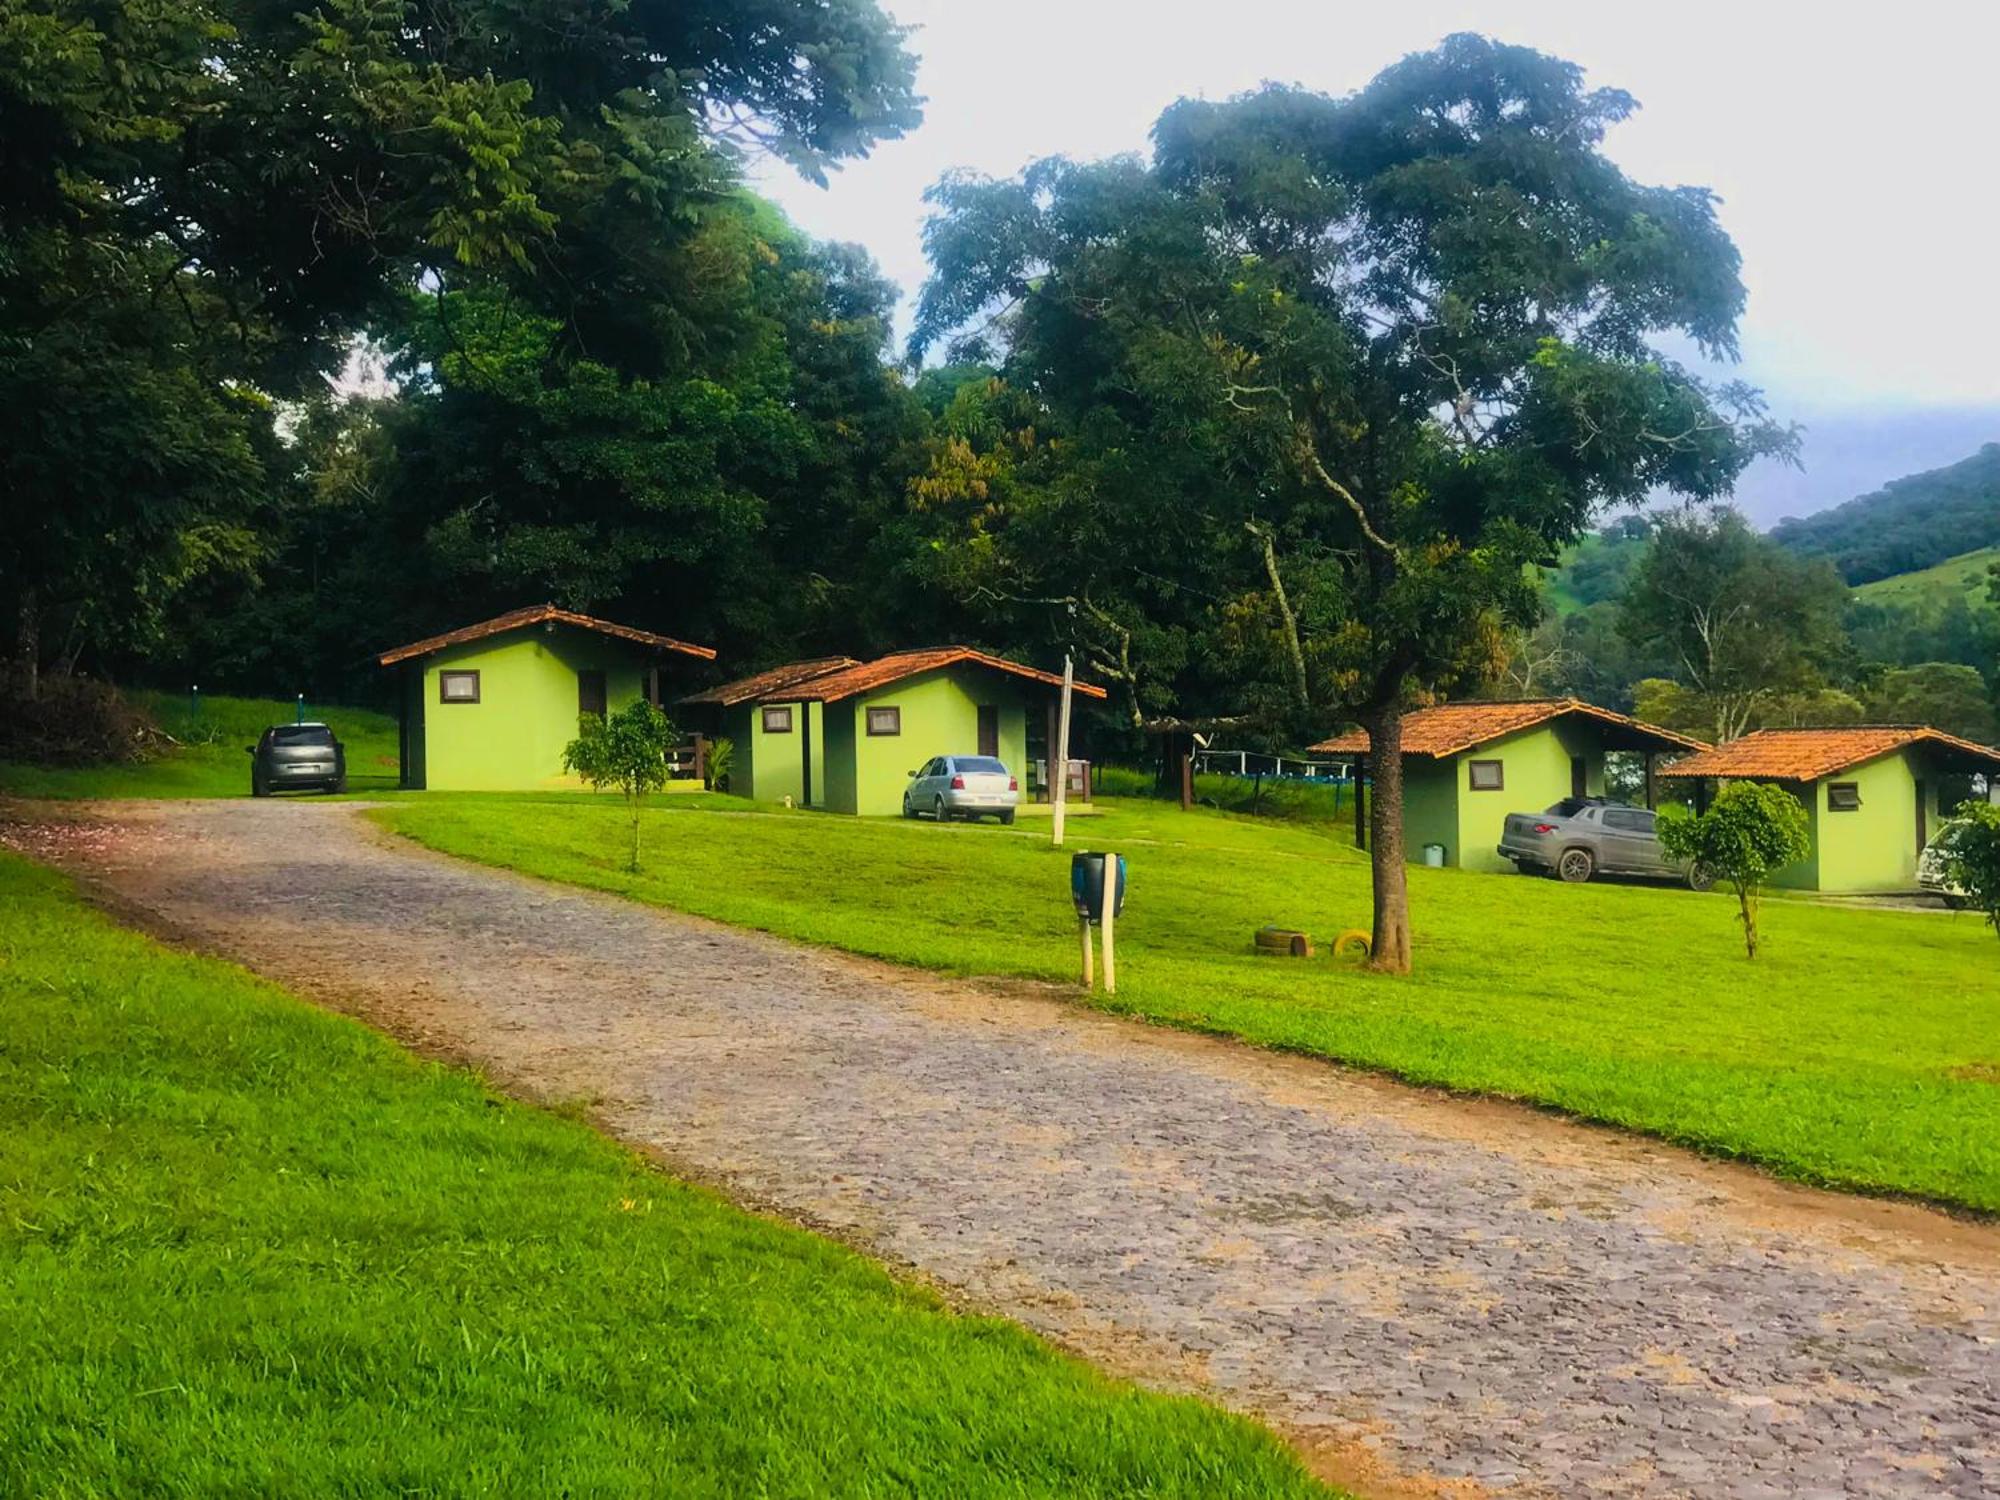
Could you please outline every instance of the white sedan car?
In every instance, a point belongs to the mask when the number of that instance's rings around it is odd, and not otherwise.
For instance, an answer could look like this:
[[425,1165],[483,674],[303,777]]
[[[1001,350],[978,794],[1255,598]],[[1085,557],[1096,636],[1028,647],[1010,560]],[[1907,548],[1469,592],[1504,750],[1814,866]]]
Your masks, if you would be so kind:
[[928,815],[940,823],[955,817],[973,820],[983,816],[995,817],[1003,824],[1012,824],[1019,801],[1018,781],[998,758],[987,756],[939,756],[911,773],[911,784],[904,794],[902,808],[904,818]]

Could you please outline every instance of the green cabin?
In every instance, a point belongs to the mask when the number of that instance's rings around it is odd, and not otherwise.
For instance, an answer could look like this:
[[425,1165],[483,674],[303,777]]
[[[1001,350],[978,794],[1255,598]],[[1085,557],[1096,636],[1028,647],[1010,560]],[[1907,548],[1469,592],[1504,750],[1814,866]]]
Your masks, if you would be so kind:
[[404,788],[447,790],[579,789],[581,782],[562,768],[563,749],[575,738],[581,713],[610,714],[643,696],[659,704],[663,686],[691,660],[713,660],[712,649],[544,605],[528,607],[382,653],[378,663],[397,670],[401,781]]
[[1760,730],[1678,763],[1662,774],[1696,783],[1698,805],[1705,805],[1712,783],[1729,780],[1751,780],[1784,786],[1800,799],[1809,816],[1812,851],[1805,861],[1773,873],[1773,884],[1837,894],[1896,894],[1917,891],[1917,859],[1930,838],[1970,792],[1972,778],[1981,777],[1989,798],[2000,785],[2000,751],[1923,726],[1857,726]]
[[[909,650],[866,662],[840,656],[796,662],[681,698],[682,715],[733,741],[730,789],[754,799],[867,816],[898,816],[911,773],[935,755],[996,755],[1026,784],[1030,716],[1039,710],[1053,719],[1061,677],[962,646]],[[1104,689],[1078,681],[1075,694],[1102,700]]]
[[[1633,755],[1641,762],[1646,805],[1654,806],[1658,758],[1705,750],[1702,742],[1572,698],[1510,702],[1464,702],[1411,711],[1403,719],[1404,834],[1407,857],[1421,863],[1427,846],[1442,847],[1445,865],[1488,872],[1512,872],[1515,867],[1496,852],[1509,812],[1541,812],[1567,797],[1604,796],[1606,756],[1615,752]],[[1364,756],[1370,748],[1366,731],[1356,730],[1311,747],[1314,754]]]

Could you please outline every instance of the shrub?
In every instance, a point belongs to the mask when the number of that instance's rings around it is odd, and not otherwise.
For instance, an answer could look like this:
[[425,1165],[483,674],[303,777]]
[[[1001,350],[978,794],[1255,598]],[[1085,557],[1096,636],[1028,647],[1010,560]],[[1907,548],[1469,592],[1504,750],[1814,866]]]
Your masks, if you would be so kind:
[[672,725],[656,706],[639,698],[606,719],[592,712],[579,716],[579,736],[564,749],[563,765],[598,790],[614,786],[624,795],[631,817],[630,871],[639,872],[641,815],[644,796],[663,787],[667,778],[666,751],[676,735]]
[[1711,808],[1696,817],[1664,808],[1657,826],[1661,846],[1670,859],[1691,864],[1730,884],[1737,893],[1747,955],[1754,960],[1758,951],[1757,910],[1762,884],[1771,872],[1801,860],[1810,853],[1809,820],[1800,800],[1779,786],[1749,782],[1725,783]]
[[733,759],[733,740],[728,737],[717,737],[709,742],[706,753],[706,785],[709,790],[727,791]]
[[25,674],[0,666],[0,759],[43,766],[70,767],[144,760],[156,744],[160,733],[150,718],[109,684],[78,676],[41,676],[31,697]]
[[1987,802],[1967,802],[1958,808],[1949,839],[1943,847],[1945,878],[1963,893],[1968,904],[1983,912],[1996,935],[2000,937],[2000,807]]

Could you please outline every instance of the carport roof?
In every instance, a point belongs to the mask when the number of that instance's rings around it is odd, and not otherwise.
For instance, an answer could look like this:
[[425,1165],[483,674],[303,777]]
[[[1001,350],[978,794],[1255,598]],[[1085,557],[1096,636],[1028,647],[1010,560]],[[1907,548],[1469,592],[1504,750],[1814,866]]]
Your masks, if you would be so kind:
[[2000,751],[1923,725],[1772,729],[1760,730],[1678,762],[1660,773],[1670,777],[1813,781],[1912,746],[1922,746],[1936,753],[1945,764],[1960,770],[1990,773],[2000,769]]
[[856,659],[844,656],[829,656],[785,664],[681,698],[679,703],[728,707],[769,697],[814,678],[839,670],[860,665]]
[[488,620],[420,640],[382,653],[377,664],[386,666],[453,646],[542,623],[557,623],[588,630],[641,645],[710,660],[717,654],[714,648],[691,644],[661,635],[571,612],[549,603],[521,608]]
[[[1402,753],[1443,759],[1563,717],[1587,718],[1602,729],[1609,749],[1666,753],[1708,750],[1705,742],[1572,698],[1499,702],[1465,702],[1412,710],[1403,717]],[[1361,754],[1369,749],[1369,736],[1364,729],[1355,729],[1310,747],[1314,753]]]
[[[835,659],[843,664],[819,672],[787,677],[777,686],[764,688],[752,695],[737,696],[728,701],[835,702],[937,670],[965,663],[1060,688],[1062,677],[967,647],[945,646],[902,651],[864,662]],[[1100,700],[1108,696],[1102,687],[1079,680],[1072,683],[1075,693]],[[761,675],[768,677],[815,664],[799,663]],[[733,691],[754,679],[745,679],[743,683],[726,685]],[[719,701],[707,696],[694,701]]]

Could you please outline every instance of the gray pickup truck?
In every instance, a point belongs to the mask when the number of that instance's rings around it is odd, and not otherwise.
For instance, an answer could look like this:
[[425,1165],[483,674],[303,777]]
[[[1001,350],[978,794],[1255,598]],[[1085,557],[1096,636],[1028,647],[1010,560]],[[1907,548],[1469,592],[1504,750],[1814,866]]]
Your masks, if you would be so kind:
[[1571,797],[1538,814],[1516,813],[1507,815],[1497,852],[1526,874],[1549,874],[1566,882],[1585,883],[1600,873],[1683,880],[1695,891],[1710,889],[1714,878],[1704,869],[1678,866],[1665,857],[1656,835],[1656,814],[1651,810],[1594,798]]

